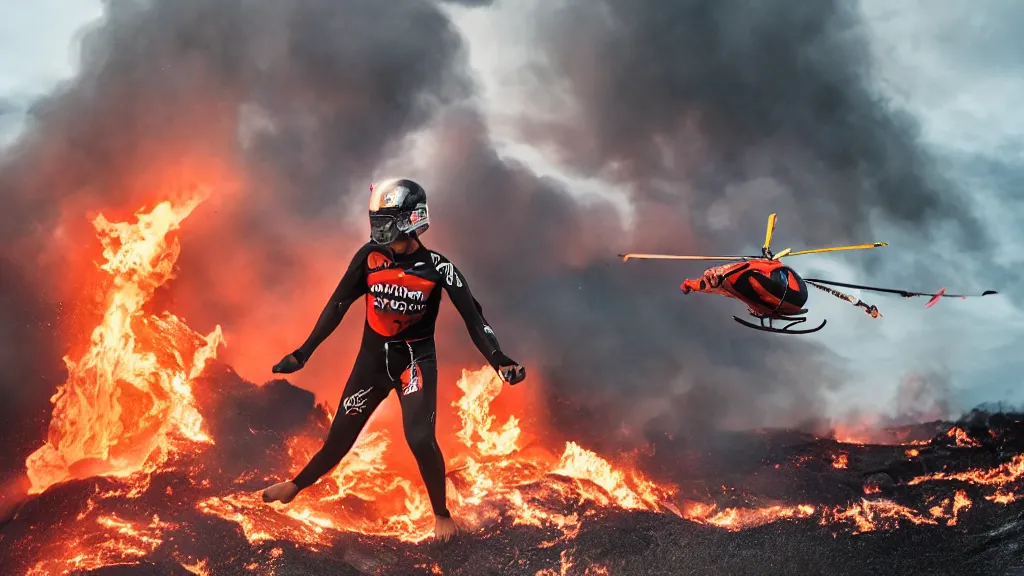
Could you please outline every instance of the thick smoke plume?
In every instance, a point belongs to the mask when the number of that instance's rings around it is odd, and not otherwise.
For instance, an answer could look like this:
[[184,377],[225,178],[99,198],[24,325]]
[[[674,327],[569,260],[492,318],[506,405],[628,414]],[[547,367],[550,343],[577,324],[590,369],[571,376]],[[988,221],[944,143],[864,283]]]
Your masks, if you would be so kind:
[[[877,219],[930,235],[936,226],[951,224],[975,250],[987,245],[985,234],[963,199],[918,144],[915,123],[891,109],[875,90],[867,39],[854,5],[845,2],[609,1],[548,4],[536,18],[534,45],[545,48],[537,66],[540,90],[536,102],[571,101],[560,113],[522,119],[524,137],[582,175],[602,174],[627,191],[637,212],[632,230],[622,230],[608,214],[576,204],[553,183],[530,179],[525,169],[497,160],[480,125],[464,115],[451,121],[444,142],[445,193],[461,232],[474,240],[460,251],[482,272],[488,302],[510,308],[510,319],[529,334],[556,389],[647,418],[658,416],[669,429],[699,429],[710,424],[750,425],[793,424],[820,412],[822,394],[843,378],[826,354],[813,345],[739,330],[728,321],[727,303],[685,300],[677,291],[682,269],[661,264],[618,264],[611,255],[623,251],[730,253],[756,248],[767,213],[778,210],[785,222],[775,246],[864,243]],[[870,263],[873,254],[857,254],[856,258]],[[581,250],[592,259],[579,266]]]
[[[876,216],[927,233],[935,222],[951,222],[977,243],[985,242],[977,222],[917,145],[914,126],[874,95],[866,40],[848,3],[614,0],[544,4],[537,12],[530,41],[544,50],[538,67],[558,76],[573,105],[564,124],[521,117],[522,134],[578,173],[604,177],[628,193],[637,213],[629,230],[609,205],[577,202],[562,183],[498,155],[476,102],[464,42],[441,6],[419,0],[169,1],[107,3],[105,20],[84,37],[80,75],[35,105],[26,133],[0,158],[1,224],[6,269],[25,282],[3,282],[4,300],[28,303],[28,294],[42,295],[42,318],[67,302],[59,336],[26,319],[4,334],[4,344],[14,357],[35,359],[83,340],[95,313],[89,306],[92,234],[85,216],[102,210],[111,219],[197,183],[216,191],[185,226],[179,278],[161,300],[202,330],[219,321],[228,336],[228,360],[246,377],[259,381],[273,362],[300,343],[365,232],[364,197],[369,180],[392,170],[425,182],[433,200],[434,225],[425,242],[453,258],[468,279],[509,354],[529,364],[535,385],[546,382],[559,424],[600,423],[595,439],[620,422],[689,432],[711,425],[748,426],[798,423],[822,410],[822,393],[842,380],[820,347],[740,330],[729,321],[730,303],[679,294],[680,268],[617,262],[613,255],[626,249],[736,252],[756,244],[769,211],[785,214],[787,240],[824,244],[865,239]],[[360,320],[351,319],[295,381],[333,400],[347,372]],[[465,336],[443,338],[442,355],[451,370],[479,359]],[[4,390],[23,385],[19,377],[4,376]],[[561,408],[566,397],[579,415]]]

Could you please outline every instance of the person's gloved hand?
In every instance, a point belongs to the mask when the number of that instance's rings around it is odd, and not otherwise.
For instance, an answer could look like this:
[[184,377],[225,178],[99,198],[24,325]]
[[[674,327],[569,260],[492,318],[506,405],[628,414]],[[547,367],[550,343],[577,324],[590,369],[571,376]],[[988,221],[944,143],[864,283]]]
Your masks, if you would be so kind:
[[287,374],[295,372],[301,369],[305,363],[300,354],[297,351],[287,355],[272,367],[272,373],[282,373]]
[[526,379],[526,368],[499,351],[495,353],[495,358],[499,373],[502,378],[511,385],[515,385]]

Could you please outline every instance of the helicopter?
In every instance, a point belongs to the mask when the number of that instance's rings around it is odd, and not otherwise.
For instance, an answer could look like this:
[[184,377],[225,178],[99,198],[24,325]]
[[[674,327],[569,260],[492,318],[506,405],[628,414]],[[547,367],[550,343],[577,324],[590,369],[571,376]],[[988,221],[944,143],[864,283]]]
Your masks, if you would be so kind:
[[[699,261],[720,261],[731,262],[707,269],[700,278],[684,280],[680,287],[685,295],[694,292],[720,295],[738,300],[747,306],[749,315],[760,320],[758,325],[733,315],[735,321],[747,328],[781,334],[809,334],[822,330],[827,320],[812,329],[793,328],[807,321],[805,305],[808,299],[808,284],[861,308],[874,319],[882,316],[877,307],[830,287],[834,286],[885,293],[897,294],[906,298],[924,296],[931,297],[924,307],[929,308],[942,298],[963,298],[998,294],[989,289],[978,295],[947,294],[944,287],[933,294],[836,282],[813,278],[804,278],[780,260],[785,257],[843,251],[871,249],[888,246],[886,242],[843,246],[796,251],[786,248],[775,255],[770,247],[777,220],[777,213],[769,214],[765,239],[760,256],[696,256],[630,253],[618,255],[625,261],[633,259]],[[787,323],[781,328],[774,325],[776,321]]]

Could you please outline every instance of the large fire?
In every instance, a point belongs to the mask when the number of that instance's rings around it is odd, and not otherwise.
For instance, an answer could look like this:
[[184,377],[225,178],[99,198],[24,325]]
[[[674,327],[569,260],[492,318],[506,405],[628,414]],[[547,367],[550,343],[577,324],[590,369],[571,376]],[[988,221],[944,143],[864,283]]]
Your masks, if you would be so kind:
[[206,337],[195,333],[181,319],[169,313],[148,316],[142,309],[158,288],[172,278],[180,247],[176,239],[168,243],[167,234],[177,229],[204,198],[198,194],[180,205],[163,202],[147,213],[138,213],[138,223],[111,223],[101,214],[93,222],[102,244],[106,263],[99,267],[111,276],[102,321],[92,332],[89,349],[77,360],[65,357],[69,378],[50,400],[54,405],[47,443],[30,456],[26,464],[33,494],[70,478],[106,474],[130,474],[144,468],[153,469],[164,461],[177,436],[196,443],[212,441],[202,430],[202,419],[193,403],[191,384],[223,341],[219,326]]
[[[231,561],[192,553],[186,544],[200,540],[196,517],[232,526],[271,560],[284,553],[281,543],[321,552],[349,533],[417,544],[432,536],[432,519],[425,491],[416,473],[399,473],[388,461],[392,435],[373,419],[349,455],[328,475],[288,505],[264,505],[254,487],[296,472],[320,445],[327,422],[287,440],[287,464],[276,470],[254,470],[226,479],[220,463],[204,463],[200,457],[215,447],[193,393],[223,340],[219,327],[204,337],[169,312],[152,315],[143,311],[157,287],[172,279],[180,244],[167,238],[203,200],[200,195],[178,205],[166,202],[138,215],[137,223],[111,223],[101,216],[94,221],[107,261],[100,267],[110,275],[102,322],[93,331],[88,350],[77,360],[66,359],[69,377],[54,397],[48,442],[26,460],[32,493],[41,496],[74,478],[99,477],[88,503],[58,523],[60,538],[31,548],[31,574],[64,574],[161,555],[195,574],[210,574],[210,564]],[[536,574],[610,574],[608,566],[576,558],[565,546],[588,521],[615,510],[663,515],[710,528],[739,531],[782,521],[809,521],[853,533],[892,529],[904,523],[953,526],[974,506],[966,489],[910,507],[883,496],[881,487],[865,482],[862,495],[844,503],[768,502],[745,494],[720,503],[711,494],[652,479],[629,461],[609,461],[574,440],[553,442],[543,433],[532,434],[538,441],[525,442],[528,431],[517,417],[498,418],[491,409],[505,387],[493,370],[486,368],[463,371],[456,384],[461,394],[452,405],[458,417],[457,446],[444,446],[449,462],[449,502],[455,516],[469,532],[486,533],[514,526],[536,528],[550,535],[543,545],[560,548],[560,565]],[[1004,505],[1016,500],[1013,490],[1024,472],[1021,455],[995,468],[923,474],[906,483],[956,482],[986,491],[985,500]],[[821,455],[823,469],[845,474],[856,465],[858,442],[833,442],[835,453]],[[959,427],[945,435],[957,448],[972,449],[980,444]],[[148,493],[168,501],[166,513],[140,504]],[[915,459],[931,442],[915,441],[898,450]],[[808,457],[800,457],[795,466],[809,465]],[[440,574],[436,563],[423,569]],[[241,567],[258,571],[258,563]]]

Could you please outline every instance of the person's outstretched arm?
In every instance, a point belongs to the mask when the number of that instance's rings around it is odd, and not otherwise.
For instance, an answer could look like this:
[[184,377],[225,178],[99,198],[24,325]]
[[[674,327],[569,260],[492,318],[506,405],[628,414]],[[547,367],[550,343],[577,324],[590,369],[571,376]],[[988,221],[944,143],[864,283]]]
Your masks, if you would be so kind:
[[510,358],[501,350],[500,345],[492,329],[483,317],[482,308],[473,295],[464,276],[454,265],[444,257],[439,257],[436,266],[441,275],[441,282],[455,307],[463,319],[472,340],[477,348],[491,366],[512,385],[520,382],[525,378],[525,368]]
[[369,250],[365,246],[356,252],[349,266],[320,315],[312,331],[306,340],[300,347],[280,361],[272,370],[276,373],[290,373],[302,368],[317,348],[340,324],[345,314],[353,302],[366,293],[366,260]]

